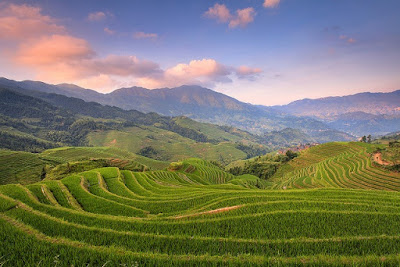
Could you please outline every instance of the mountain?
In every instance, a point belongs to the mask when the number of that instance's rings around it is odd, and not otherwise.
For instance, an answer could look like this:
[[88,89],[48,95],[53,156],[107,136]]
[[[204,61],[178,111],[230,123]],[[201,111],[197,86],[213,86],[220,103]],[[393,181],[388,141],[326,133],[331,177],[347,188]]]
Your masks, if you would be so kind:
[[[320,142],[353,140],[354,136],[337,131],[326,124],[315,119],[304,117],[298,117],[266,107],[262,108],[249,104],[241,102],[231,97],[200,86],[182,86],[175,88],[164,88],[151,90],[139,87],[122,88],[107,94],[102,94],[95,91],[68,84],[51,85],[40,82],[28,81],[18,82],[2,78],[0,81],[0,85],[24,93],[37,96],[37,92],[52,93],[99,103],[103,105],[115,106],[127,110],[136,110],[142,112],[154,112],[166,116],[185,116],[198,121],[239,128],[260,135],[270,131],[278,131],[289,127],[298,129]],[[46,101],[54,102],[46,97]],[[327,136],[322,135],[329,132]]]
[[232,127],[225,127],[197,122],[185,117],[169,117],[161,116],[155,113],[143,113],[133,110],[124,110],[117,107],[105,106],[95,102],[86,102],[81,99],[35,91],[25,90],[25,94],[0,87],[0,147],[13,150],[37,152],[50,148],[64,146],[99,146],[120,148],[138,154],[152,158],[168,161],[174,161],[184,158],[196,156],[211,160],[217,160],[223,163],[228,163],[233,160],[242,159],[264,154],[270,151],[261,137],[249,133]]
[[325,122],[333,128],[342,131],[347,132],[353,135],[358,136],[368,135],[370,134],[375,136],[384,135],[396,131],[400,130],[400,115],[390,115],[382,114],[376,115],[359,111],[357,112],[344,113],[336,116],[334,116],[330,119],[326,119]]
[[299,116],[308,116],[325,119],[329,119],[335,116],[347,113],[360,112],[368,113],[376,115],[386,114],[393,115],[400,115],[400,90],[388,93],[372,93],[368,92],[345,96],[337,97],[330,97],[315,99],[305,99],[292,102],[287,105],[279,106],[274,106],[275,109],[284,112],[291,114],[295,114]]
[[[348,133],[355,136],[372,135],[377,136],[400,130],[400,90],[388,93],[369,93],[369,92],[339,97],[331,97],[316,99],[306,99],[295,101],[287,105],[273,107],[275,110],[298,116],[308,116],[322,121],[334,129]],[[266,107],[267,110],[272,107]]]
[[316,142],[314,138],[312,138],[301,131],[296,129],[289,128],[285,128],[285,129],[278,131],[274,131],[266,133],[263,136],[268,144],[272,145],[276,145],[281,147],[284,146],[291,146],[298,145],[306,143],[311,143]]

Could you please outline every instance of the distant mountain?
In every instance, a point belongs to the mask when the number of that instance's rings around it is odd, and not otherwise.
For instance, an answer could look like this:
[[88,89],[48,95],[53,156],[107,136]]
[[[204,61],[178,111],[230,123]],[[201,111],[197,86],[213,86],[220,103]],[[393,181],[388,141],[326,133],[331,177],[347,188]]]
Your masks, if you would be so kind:
[[[31,90],[49,93],[60,94],[65,96],[79,98],[87,101],[91,101],[106,105],[118,107],[127,110],[137,110],[141,112],[154,112],[166,116],[186,116],[201,122],[206,122],[221,125],[231,126],[261,135],[270,131],[278,131],[289,127],[300,130],[314,138],[319,142],[332,141],[344,141],[353,140],[354,136],[337,131],[326,124],[320,121],[310,118],[293,116],[271,108],[265,107],[261,108],[253,105],[241,102],[231,97],[200,86],[183,86],[175,88],[164,88],[151,90],[139,87],[123,88],[119,89],[107,94],[102,94],[95,91],[68,84],[51,85],[40,82],[30,81],[18,82],[2,78],[0,80],[0,86],[6,86],[20,92]],[[323,135],[329,132],[328,136]]]
[[334,116],[330,119],[324,121],[333,128],[342,131],[347,132],[353,135],[358,136],[368,135],[371,134],[375,136],[384,135],[396,131],[400,130],[400,115],[386,115],[384,114],[376,115],[360,111],[354,112],[346,113]]
[[316,140],[303,132],[299,130],[290,128],[285,128],[285,129],[278,131],[274,131],[266,133],[263,136],[267,144],[283,147],[285,147],[303,144],[316,142]]
[[400,90],[388,93],[372,93],[368,92],[339,97],[330,97],[315,99],[306,99],[295,101],[287,105],[279,106],[274,106],[275,109],[284,112],[291,114],[295,114],[298,116],[307,116],[325,119],[330,119],[336,116],[347,113],[362,112],[377,115],[385,114],[392,115],[400,115]]
[[[332,128],[341,131],[357,136],[367,135],[371,134],[375,136],[381,135],[400,130],[400,90],[389,93],[362,93],[339,97],[331,97],[316,99],[306,99],[295,101],[287,105],[281,106],[273,106],[275,110],[298,116],[308,116],[323,121]],[[272,107],[264,107],[269,110]]]

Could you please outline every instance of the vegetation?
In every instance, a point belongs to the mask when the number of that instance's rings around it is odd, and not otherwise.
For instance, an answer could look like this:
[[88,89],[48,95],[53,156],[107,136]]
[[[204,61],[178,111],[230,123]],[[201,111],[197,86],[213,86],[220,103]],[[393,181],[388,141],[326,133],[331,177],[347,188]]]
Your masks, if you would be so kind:
[[140,171],[163,169],[167,167],[170,163],[155,160],[114,148],[72,147],[65,147],[47,150],[41,153],[31,153],[18,151],[0,150],[0,184],[19,183],[24,184],[28,184],[44,180],[50,180],[61,179],[71,174],[102,167],[118,167],[123,170]]
[[[168,171],[156,171],[134,172],[113,167],[95,169],[54,181],[43,181],[27,186],[9,184],[0,187],[0,237],[2,241],[0,253],[3,266],[41,265],[80,266],[84,265],[111,266],[151,265],[156,266],[265,265],[398,265],[400,261],[400,203],[398,192],[357,190],[338,188],[307,190],[265,190],[270,184],[252,175],[235,176],[225,172],[212,163],[198,159],[190,159],[172,164]],[[286,164],[298,169],[310,159],[335,157],[345,154],[351,150],[355,155],[362,150],[369,151],[372,145],[352,143],[323,145],[313,148]],[[66,151],[60,150],[61,157],[67,157]],[[354,170],[359,173],[364,172],[361,166]],[[57,155],[54,149],[46,155]],[[378,171],[371,166],[369,170]],[[359,180],[360,187],[365,185]]]
[[[356,265],[400,265],[400,175],[398,171],[400,152],[396,136],[388,137],[383,143],[372,142],[371,136],[363,138],[363,142],[329,143],[312,147],[297,153],[289,150],[275,154],[266,146],[297,144],[302,140],[321,140],[343,134],[343,139],[350,138],[345,134],[322,127],[319,122],[304,118],[300,123],[311,130],[306,133],[289,128],[259,136],[227,126],[218,126],[194,121],[185,117],[164,117],[154,113],[145,114],[58,95],[31,91],[25,93],[0,88],[0,142],[2,148],[30,151],[35,153],[0,149],[0,198],[0,266],[183,266]],[[252,117],[258,124],[247,121],[242,124],[254,130],[280,130],[276,124],[264,129],[261,125],[272,118],[256,112],[260,117]],[[244,118],[240,111],[227,113],[221,117],[209,118],[227,123],[233,118],[237,122]],[[286,124],[296,126],[292,118],[280,117]],[[246,105],[248,114],[256,114]],[[282,116],[271,111],[271,116]]]
[[115,107],[105,106],[92,102],[88,103],[82,100],[59,95],[27,91],[23,94],[11,90],[1,89],[0,94],[2,98],[0,102],[0,147],[12,150],[17,150],[33,152],[40,152],[46,149],[64,146],[103,146],[116,147],[159,160],[174,161],[195,156],[211,160],[216,160],[226,163],[263,154],[269,149],[261,143],[262,139],[256,136],[234,128],[224,129],[219,126],[197,122],[185,117],[171,118],[152,113],[145,114],[134,110],[128,111]]
[[270,180],[275,183],[274,188],[341,188],[352,188],[357,189],[398,191],[400,188],[400,174],[375,167],[372,159],[372,155],[376,149],[383,146],[359,142],[353,142],[351,143],[329,143],[313,147],[301,153],[300,156],[282,166]]
[[297,157],[297,153],[292,152],[291,150],[287,150],[286,154],[278,154],[276,155],[268,154],[264,156],[260,156],[244,161],[239,161],[229,164],[226,168],[227,171],[235,175],[251,174],[260,178],[266,180],[274,175],[281,166],[282,164],[287,162]]

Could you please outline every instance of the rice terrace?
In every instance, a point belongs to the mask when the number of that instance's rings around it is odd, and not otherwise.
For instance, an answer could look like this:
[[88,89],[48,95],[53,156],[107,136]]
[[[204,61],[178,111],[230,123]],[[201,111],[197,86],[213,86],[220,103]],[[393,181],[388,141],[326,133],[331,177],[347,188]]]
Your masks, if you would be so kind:
[[[280,177],[277,173],[276,183],[264,185],[265,189],[260,189],[263,181],[253,176],[233,176],[211,163],[198,159],[189,159],[172,165],[165,170],[137,172],[111,167],[100,168],[72,175],[59,180],[46,180],[28,185],[12,184],[0,186],[2,241],[1,253],[5,264],[9,261],[15,266],[42,264],[47,265],[55,264],[64,266],[88,264],[92,266],[130,264],[186,266],[211,265],[263,265],[274,264],[295,265],[299,264],[332,265],[343,264],[378,265],[395,264],[399,262],[400,232],[400,174],[383,170],[373,166],[365,151],[374,146],[357,143],[328,143],[307,150],[285,167],[291,170]],[[285,185],[287,190],[280,189]]]
[[400,266],[400,15],[400,0],[350,0],[205,0],[97,1],[2,0],[0,8],[0,267],[48,267],[231,266]]

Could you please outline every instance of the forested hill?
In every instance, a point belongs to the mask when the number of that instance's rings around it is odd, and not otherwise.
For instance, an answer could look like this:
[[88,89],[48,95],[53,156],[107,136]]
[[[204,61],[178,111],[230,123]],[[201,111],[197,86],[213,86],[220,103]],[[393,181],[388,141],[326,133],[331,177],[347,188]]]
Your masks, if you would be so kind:
[[127,110],[133,109],[142,112],[154,112],[166,116],[185,116],[199,121],[238,128],[257,134],[261,135],[268,131],[279,130],[289,127],[298,129],[316,139],[320,142],[354,140],[352,136],[336,130],[324,123],[314,119],[303,117],[298,117],[282,113],[270,108],[260,108],[256,106],[241,102],[233,98],[206,88],[195,86],[183,86],[175,88],[166,88],[150,90],[138,87],[126,88],[122,88],[108,94],[103,94],[72,85],[51,85],[40,82],[30,81],[18,82],[1,78],[0,84],[7,88],[11,88],[19,92],[34,91],[59,94],[82,99],[86,101],[93,101],[105,105],[115,106]]
[[[262,138],[231,127],[224,127],[196,122],[184,117],[176,118],[161,116],[155,113],[146,114],[133,110],[127,111],[116,107],[106,106],[93,102],[86,102],[80,99],[34,91],[25,91],[31,95],[26,95],[2,88],[0,92],[0,148],[35,152],[54,147],[65,146],[90,146],[94,145],[109,146],[122,146],[125,150],[164,160],[173,159],[180,156],[186,157],[205,154],[211,160],[229,161],[249,157],[267,152],[269,148],[262,144]],[[130,146],[125,142],[115,141],[127,139],[136,141]],[[182,151],[178,154],[171,154],[170,149],[177,149]],[[107,141],[109,135],[115,135],[112,142]]]

